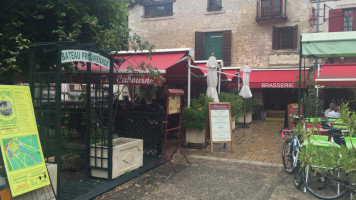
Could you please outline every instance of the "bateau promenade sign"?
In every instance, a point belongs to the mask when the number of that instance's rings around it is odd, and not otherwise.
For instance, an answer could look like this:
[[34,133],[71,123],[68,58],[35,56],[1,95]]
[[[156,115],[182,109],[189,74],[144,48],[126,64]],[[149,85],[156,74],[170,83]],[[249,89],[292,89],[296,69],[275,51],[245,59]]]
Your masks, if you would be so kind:
[[91,51],[72,49],[68,49],[70,50],[62,50],[61,53],[61,63],[76,62],[88,62],[96,64],[108,68],[106,69],[110,69],[110,60],[107,58],[97,53],[91,52]]

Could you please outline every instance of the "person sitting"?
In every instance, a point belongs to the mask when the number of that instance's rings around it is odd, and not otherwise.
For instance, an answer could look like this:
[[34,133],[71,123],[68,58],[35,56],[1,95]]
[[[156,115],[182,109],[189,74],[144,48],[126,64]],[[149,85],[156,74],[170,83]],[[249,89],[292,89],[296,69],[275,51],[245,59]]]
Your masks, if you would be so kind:
[[336,105],[334,103],[330,103],[329,108],[325,110],[325,114],[324,112],[325,117],[327,117],[329,112],[332,110],[330,109]]
[[336,105],[332,103],[332,105],[330,104],[331,105],[330,110],[331,111],[327,113],[326,116],[328,118],[339,118],[340,116],[339,110],[337,106]]

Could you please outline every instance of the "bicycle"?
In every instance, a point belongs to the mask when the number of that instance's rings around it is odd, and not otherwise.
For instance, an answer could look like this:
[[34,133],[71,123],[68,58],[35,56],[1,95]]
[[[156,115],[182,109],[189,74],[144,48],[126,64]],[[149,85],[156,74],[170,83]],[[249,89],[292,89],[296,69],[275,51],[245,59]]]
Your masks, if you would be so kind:
[[[295,136],[294,133],[294,131],[290,129],[282,129],[280,133],[283,138],[285,137],[285,133],[294,135],[294,136],[295,137],[286,139],[286,140],[283,145],[282,152],[282,160],[285,171],[289,174],[292,174],[293,172],[293,168],[296,166],[297,162],[298,155],[297,151],[299,151],[300,144],[299,139],[299,138]],[[300,118],[296,116],[293,118],[293,122],[295,125],[299,123]]]
[[[328,159],[321,157],[315,157],[315,155],[321,156],[320,154],[313,152],[318,150],[327,152],[332,153],[335,149],[335,153],[341,155],[338,153],[340,145],[345,145],[345,141],[340,136],[340,134],[334,134],[331,129],[329,131],[334,141],[318,141],[312,145],[307,153],[312,157],[312,162],[303,167],[300,171],[300,175],[303,183],[306,189],[315,196],[322,199],[334,199],[339,198],[346,194],[349,190],[349,186],[355,184],[347,182],[342,178],[348,175],[338,168],[326,167],[324,160]],[[315,149],[313,145],[317,147]],[[334,147],[334,149],[331,148]]]

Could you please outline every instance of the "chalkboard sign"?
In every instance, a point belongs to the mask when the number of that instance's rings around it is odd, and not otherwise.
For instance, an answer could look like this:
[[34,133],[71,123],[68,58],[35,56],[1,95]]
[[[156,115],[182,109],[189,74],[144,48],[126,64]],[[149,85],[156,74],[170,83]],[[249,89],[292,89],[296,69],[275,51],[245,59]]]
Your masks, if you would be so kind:
[[210,131],[210,135],[211,151],[213,154],[213,143],[224,143],[231,142],[231,150],[233,154],[233,144],[231,120],[231,112],[230,103],[228,102],[222,102],[218,103],[210,102],[209,105],[209,117]]

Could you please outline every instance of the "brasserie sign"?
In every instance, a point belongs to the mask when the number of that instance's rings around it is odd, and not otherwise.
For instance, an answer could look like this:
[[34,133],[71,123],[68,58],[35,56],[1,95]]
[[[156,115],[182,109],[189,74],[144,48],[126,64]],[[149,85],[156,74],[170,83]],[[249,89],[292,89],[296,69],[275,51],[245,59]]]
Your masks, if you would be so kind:
[[110,67],[110,60],[107,58],[97,53],[92,52],[84,50],[68,49],[70,50],[62,50],[61,53],[61,63],[76,62],[88,62],[96,64],[107,68],[108,70]]

